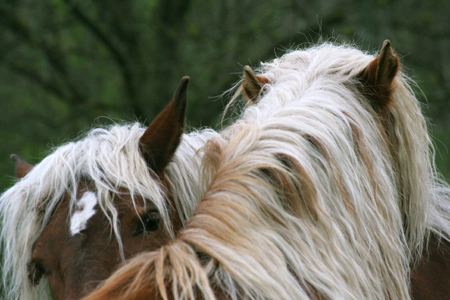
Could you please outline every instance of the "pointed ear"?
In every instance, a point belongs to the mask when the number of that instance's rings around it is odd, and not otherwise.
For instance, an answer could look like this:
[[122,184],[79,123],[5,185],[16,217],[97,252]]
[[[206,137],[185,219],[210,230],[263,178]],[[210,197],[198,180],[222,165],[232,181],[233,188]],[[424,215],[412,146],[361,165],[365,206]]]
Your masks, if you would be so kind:
[[262,87],[263,89],[264,84],[268,83],[268,79],[264,77],[255,75],[252,69],[247,65],[244,68],[244,73],[242,82],[242,86],[244,93],[244,94],[250,102],[254,104],[257,103],[259,96],[260,98]]
[[182,133],[183,133],[185,124],[186,98],[186,93],[189,77],[185,76],[182,79],[175,94],[173,99],[169,104],[154,120],[148,127],[143,135],[140,139],[140,152],[150,168],[159,175],[162,175],[165,168],[172,158],[180,142]]
[[16,168],[15,173],[17,179],[20,179],[27,175],[31,170],[34,166],[30,164],[29,164],[16,154],[12,154],[11,157],[14,163]]
[[377,111],[383,111],[387,106],[391,100],[390,96],[393,89],[392,81],[397,74],[399,69],[399,59],[392,48],[389,40],[385,40],[381,50],[379,56],[374,59],[358,76],[363,85],[363,93],[371,99],[372,104]]

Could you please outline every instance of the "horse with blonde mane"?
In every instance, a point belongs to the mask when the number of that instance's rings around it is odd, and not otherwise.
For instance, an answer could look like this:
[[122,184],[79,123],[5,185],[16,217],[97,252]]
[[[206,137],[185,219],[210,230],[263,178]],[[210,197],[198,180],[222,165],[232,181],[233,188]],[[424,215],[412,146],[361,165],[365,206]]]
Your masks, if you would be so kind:
[[89,293],[127,259],[140,252],[154,250],[171,240],[191,215],[196,204],[192,202],[201,198],[203,191],[197,182],[202,159],[198,149],[217,133],[208,129],[183,135],[188,77],[182,80],[172,101],[146,129],[139,123],[92,129],[84,138],[59,147],[36,166],[30,165],[16,155],[11,156],[16,164],[17,183],[0,197],[0,249],[1,253],[0,298],[25,300],[34,299],[79,299]]
[[158,250],[140,254],[117,271],[85,300],[116,299],[346,299],[411,299],[409,288],[411,270],[423,254],[430,233],[437,239],[450,237],[448,187],[437,179],[434,165],[430,159],[432,147],[418,102],[400,66],[398,57],[386,40],[377,58],[350,47],[325,43],[305,50],[292,51],[270,62],[262,64],[256,74],[247,66],[242,84],[238,90],[250,103],[238,120],[219,135],[211,138],[204,148],[202,181],[206,191],[187,224],[173,241]]

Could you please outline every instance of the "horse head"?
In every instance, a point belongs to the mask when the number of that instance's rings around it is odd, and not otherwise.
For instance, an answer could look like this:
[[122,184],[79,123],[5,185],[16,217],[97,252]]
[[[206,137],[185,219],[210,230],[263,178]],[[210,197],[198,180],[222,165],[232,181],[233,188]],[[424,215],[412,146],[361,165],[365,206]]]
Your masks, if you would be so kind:
[[138,125],[112,128],[109,132],[104,129],[94,131],[85,139],[62,146],[36,166],[30,165],[16,155],[12,155],[18,180],[15,186],[5,193],[0,200],[1,240],[4,262],[3,282],[7,298],[27,299],[44,297],[47,282],[54,299],[78,299],[86,295],[96,287],[99,282],[109,277],[124,261],[140,252],[154,250],[169,242],[183,225],[176,209],[180,204],[175,203],[172,184],[167,176],[167,167],[173,158],[182,138],[185,123],[186,91],[189,78],[184,77],[170,103],[145,130]]

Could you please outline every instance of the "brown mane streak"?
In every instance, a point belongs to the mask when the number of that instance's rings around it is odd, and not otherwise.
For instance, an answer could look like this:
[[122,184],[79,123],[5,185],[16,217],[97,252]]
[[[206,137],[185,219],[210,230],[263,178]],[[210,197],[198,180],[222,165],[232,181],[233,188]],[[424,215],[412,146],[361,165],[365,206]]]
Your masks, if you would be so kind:
[[317,192],[314,187],[315,186],[309,175],[303,167],[297,160],[290,156],[282,153],[276,155],[282,164],[291,172],[293,172],[294,178],[298,178],[298,182],[296,179],[295,181],[284,172],[281,172],[275,169],[266,170],[269,176],[276,184],[281,189],[283,194],[286,198],[287,204],[295,215],[303,215],[307,218],[311,217],[315,222],[319,220],[318,211],[325,214],[317,200]]
[[[353,213],[355,212],[355,208],[349,199],[347,194],[342,183],[342,178],[334,158],[323,144],[318,138],[309,135],[305,135],[305,137],[311,144],[314,148],[322,154],[329,165],[333,176],[332,176],[338,188],[340,194],[349,211]],[[327,214],[321,210],[326,216]]]
[[[352,131],[352,135],[354,143],[354,149],[357,154],[358,159],[360,159],[363,165],[367,167],[369,174],[373,174],[373,167],[374,169],[373,163],[368,156],[367,151],[363,150],[367,147],[364,143],[364,134],[359,127],[356,122],[352,119],[350,115],[347,115],[344,111],[344,113],[351,122],[349,122]],[[377,125],[383,138],[386,143],[389,143],[384,127],[380,123],[378,118],[375,118],[376,125]],[[373,198],[376,199],[376,194],[378,188],[376,182],[372,181],[372,187],[375,193]]]

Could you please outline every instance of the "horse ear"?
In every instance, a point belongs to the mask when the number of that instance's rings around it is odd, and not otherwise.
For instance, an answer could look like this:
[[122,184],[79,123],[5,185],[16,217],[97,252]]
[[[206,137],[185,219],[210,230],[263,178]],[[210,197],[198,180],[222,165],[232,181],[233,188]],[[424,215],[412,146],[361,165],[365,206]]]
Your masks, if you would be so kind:
[[253,70],[247,64],[244,68],[244,72],[242,86],[244,93],[244,94],[251,103],[255,104],[259,100],[258,97],[260,96],[262,88],[263,88],[264,84],[268,83],[268,79],[262,76],[258,76],[254,74]]
[[185,122],[186,100],[186,93],[189,77],[185,76],[182,79],[176,91],[173,99],[169,104],[153,121],[139,140],[140,144],[139,147],[141,153],[149,167],[159,175],[162,175],[163,171],[170,161],[180,142],[182,133],[184,130]]
[[393,87],[392,83],[394,78],[397,74],[399,69],[399,59],[392,48],[389,40],[385,40],[379,55],[359,74],[359,77],[364,86],[365,91],[364,91],[371,100],[373,107],[379,111],[384,110],[389,103],[391,94]]
[[12,154],[11,157],[15,165],[16,170],[15,171],[16,178],[20,179],[27,175],[31,170],[34,166],[30,164],[29,164],[16,154]]

